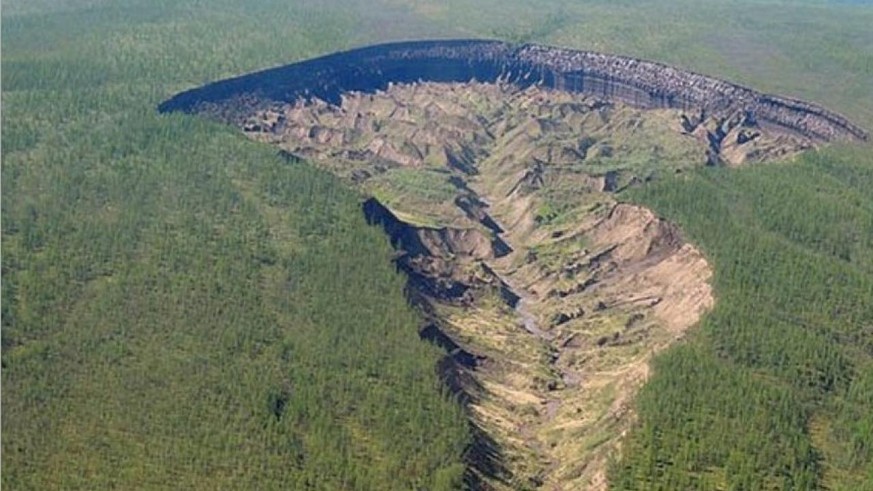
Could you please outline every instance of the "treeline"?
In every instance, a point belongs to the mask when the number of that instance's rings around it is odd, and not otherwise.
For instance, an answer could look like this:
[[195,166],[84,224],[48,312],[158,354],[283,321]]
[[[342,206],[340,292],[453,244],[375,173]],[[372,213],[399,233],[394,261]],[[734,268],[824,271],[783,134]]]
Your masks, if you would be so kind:
[[258,59],[242,57],[258,45],[227,53],[172,51],[206,31],[217,42],[244,38],[249,22],[229,33],[216,18],[184,2],[160,7],[129,5],[108,7],[3,19],[2,224],[2,484],[5,489],[455,489],[461,485],[470,438],[462,408],[445,389],[435,368],[442,352],[418,338],[419,316],[406,304],[403,278],[390,262],[391,248],[381,231],[365,224],[358,198],[332,177],[302,164],[291,164],[232,130],[191,117],[157,115],[154,106],[180,85],[199,83],[208,73],[197,71],[226,55],[235,67],[279,55],[279,40]]
[[639,420],[611,474],[615,489],[873,489],[873,278],[873,171],[869,149],[831,149],[805,155],[794,162],[734,170],[709,169],[643,187],[628,196],[677,221],[692,241],[701,246],[715,267],[716,306],[687,343],[658,357],[654,375],[638,399]]
[[292,165],[229,134],[182,118],[151,118],[149,131],[173,130],[173,143],[155,154],[147,144],[133,155],[117,158],[86,139],[70,148],[43,147],[44,160],[17,153],[4,156],[3,205],[3,484],[16,489],[181,486],[185,488],[448,489],[457,485],[464,471],[462,458],[468,442],[465,417],[438,380],[435,368],[440,352],[417,339],[418,318],[403,299],[404,280],[390,264],[390,248],[381,232],[364,224],[358,199],[333,178],[303,165]]

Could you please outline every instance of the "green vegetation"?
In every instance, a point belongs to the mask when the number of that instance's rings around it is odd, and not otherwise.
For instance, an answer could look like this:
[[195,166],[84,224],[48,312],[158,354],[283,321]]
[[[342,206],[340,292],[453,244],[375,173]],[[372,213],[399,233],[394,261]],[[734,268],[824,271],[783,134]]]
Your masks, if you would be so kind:
[[[443,392],[433,370],[438,353],[416,338],[417,317],[406,306],[384,237],[362,223],[356,197],[325,174],[287,163],[228,129],[187,117],[155,115],[154,106],[174,93],[205,82],[370,42],[426,36],[500,36],[653,58],[771,91],[818,101],[873,128],[873,10],[867,5],[828,5],[823,1],[603,1],[409,0],[308,2],[203,0],[4,0],[2,34],[2,309],[2,484],[9,489],[103,488],[316,489],[454,488],[463,470],[461,458],[468,441],[462,414]],[[718,306],[689,341],[661,357],[639,403],[640,421],[613,472],[614,484],[623,489],[870,489],[873,482],[873,306],[873,159],[869,145],[858,150],[830,150],[778,166],[694,172],[644,188],[631,197],[678,221],[714,262]]]
[[416,209],[415,215],[403,215],[409,222],[419,226],[438,228],[445,225],[441,217],[462,215],[462,211],[455,205],[454,200],[457,190],[449,181],[450,176],[448,172],[440,170],[400,168],[394,168],[365,180],[365,192],[374,196],[385,205],[393,208],[400,205],[401,209]]
[[617,489],[818,489],[873,490],[873,421],[871,379],[873,368],[873,196],[869,191],[873,178],[873,162],[868,149],[831,149],[806,155],[796,162],[730,171],[717,168],[638,189],[629,198],[653,207],[679,223],[694,242],[700,245],[714,264],[717,305],[689,342],[657,359],[656,374],[639,395],[640,424],[626,445],[625,458],[613,469]]
[[256,26],[280,6],[246,17],[228,5],[215,11],[184,4],[71,7],[72,12],[8,15],[4,1],[3,34],[2,288],[3,489],[453,489],[459,486],[469,439],[464,413],[443,387],[435,368],[441,352],[418,339],[419,316],[408,307],[403,292],[405,280],[390,262],[391,248],[380,230],[365,225],[358,197],[328,174],[284,160],[232,130],[189,117],[156,115],[155,104],[178,89],[223,75],[313,53],[313,41],[336,33],[331,16],[282,14],[276,22],[289,21],[285,39],[262,36]]

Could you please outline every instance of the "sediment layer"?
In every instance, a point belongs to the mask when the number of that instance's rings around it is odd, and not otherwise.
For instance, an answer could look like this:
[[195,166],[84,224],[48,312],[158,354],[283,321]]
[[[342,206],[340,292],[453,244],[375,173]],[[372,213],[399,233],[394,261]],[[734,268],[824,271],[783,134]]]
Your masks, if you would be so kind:
[[343,93],[354,91],[369,93],[386,89],[390,84],[422,81],[443,82],[507,82],[523,87],[539,85],[560,90],[589,94],[641,108],[675,108],[710,115],[714,113],[743,113],[748,120],[777,126],[784,130],[821,142],[841,140],[867,140],[868,133],[842,116],[814,104],[776,95],[764,94],[736,84],[658,63],[628,57],[526,44],[519,46],[497,41],[479,40],[447,40],[392,43],[351,50],[214,83],[179,94],[160,105],[159,110],[197,112],[210,105],[237,107],[246,104],[257,110],[265,105],[317,98],[339,105]]

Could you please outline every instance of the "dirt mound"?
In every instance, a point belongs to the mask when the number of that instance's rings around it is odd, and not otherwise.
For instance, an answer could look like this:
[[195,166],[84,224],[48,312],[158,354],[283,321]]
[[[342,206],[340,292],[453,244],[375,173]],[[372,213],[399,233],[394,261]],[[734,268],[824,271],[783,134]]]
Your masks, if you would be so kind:
[[[617,203],[610,212],[608,218],[599,223],[589,234],[593,243],[609,252],[599,258],[595,273],[603,272],[602,295],[612,299],[604,302],[602,306],[628,305],[636,303],[647,306],[666,328],[679,335],[699,320],[702,315],[713,306],[714,300],[709,282],[712,272],[702,254],[692,245],[684,242],[678,229],[675,225],[657,217],[650,210],[637,206]],[[643,319],[638,315],[634,315],[631,324]]]

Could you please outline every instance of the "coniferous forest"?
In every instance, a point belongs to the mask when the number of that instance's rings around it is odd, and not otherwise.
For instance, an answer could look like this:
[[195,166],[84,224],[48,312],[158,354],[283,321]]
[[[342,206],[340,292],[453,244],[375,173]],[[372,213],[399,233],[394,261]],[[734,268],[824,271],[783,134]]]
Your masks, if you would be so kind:
[[641,421],[627,443],[625,456],[612,471],[618,489],[873,489],[873,192],[873,158],[867,149],[830,149],[805,155],[796,162],[769,165],[740,171],[715,169],[637,189],[628,198],[647,204],[676,220],[693,241],[698,242],[715,266],[716,307],[686,343],[667,352],[654,363],[655,374],[637,399]]
[[[75,489],[461,489],[472,442],[465,412],[441,381],[437,365],[444,353],[417,336],[423,317],[408,305],[386,236],[363,220],[360,197],[335,178],[304,163],[290,162],[224,126],[189,116],[156,114],[155,105],[181,90],[219,79],[377,41],[429,37],[497,37],[621,53],[669,62],[772,91],[816,100],[844,113],[869,130],[873,125],[873,8],[851,2],[761,0],[645,2],[396,1],[10,0],[2,4],[2,487],[12,490]],[[619,196],[648,206],[677,223],[713,264],[716,307],[680,344],[657,357],[651,377],[635,402],[638,419],[609,472],[613,489],[871,490],[873,481],[873,148],[868,144],[830,147],[787,162],[738,169],[708,168],[659,179]]]
[[[248,142],[230,129],[189,117],[157,115],[154,105],[178,86],[198,80],[202,67],[220,68],[226,55],[216,46],[210,60],[201,60],[196,46],[177,54],[196,35],[177,40],[173,33],[185,20],[172,7],[130,6],[8,17],[3,6],[3,255],[2,480],[4,489],[455,489],[465,469],[462,461],[469,439],[465,417],[438,377],[436,366],[442,353],[417,337],[421,318],[408,306],[403,293],[405,280],[391,263],[391,247],[381,230],[365,224],[359,198],[327,173],[279,158],[274,151]],[[147,38],[170,44],[150,54]]]

